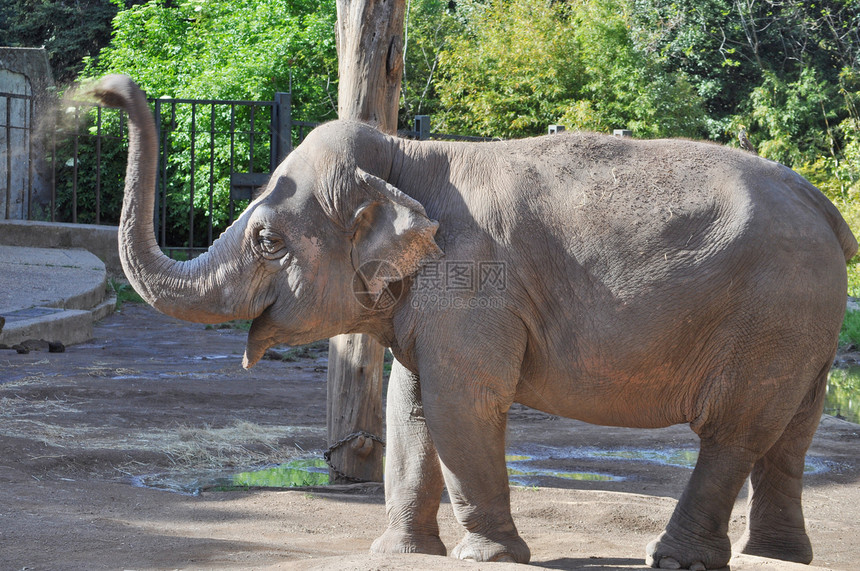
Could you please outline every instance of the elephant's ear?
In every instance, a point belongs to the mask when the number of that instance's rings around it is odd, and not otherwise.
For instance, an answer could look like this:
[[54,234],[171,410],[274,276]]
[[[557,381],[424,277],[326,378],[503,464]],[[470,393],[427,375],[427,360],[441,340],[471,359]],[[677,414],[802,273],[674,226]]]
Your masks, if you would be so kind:
[[389,283],[417,273],[423,263],[442,257],[442,252],[434,240],[439,222],[429,219],[423,206],[383,179],[358,169],[357,178],[368,198],[358,206],[354,212],[351,223],[352,241],[352,265],[364,281],[369,295],[377,297]]

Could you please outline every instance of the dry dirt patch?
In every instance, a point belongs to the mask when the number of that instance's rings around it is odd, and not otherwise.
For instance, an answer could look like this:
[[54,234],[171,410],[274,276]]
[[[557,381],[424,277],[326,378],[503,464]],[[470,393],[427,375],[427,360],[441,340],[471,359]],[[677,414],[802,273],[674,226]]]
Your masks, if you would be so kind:
[[[143,475],[203,476],[320,453],[325,445],[325,355],[313,350],[292,361],[265,360],[249,372],[239,366],[246,334],[233,330],[211,330],[165,317],[144,306],[126,305],[122,312],[97,325],[95,340],[61,354],[0,352],[0,481],[5,489],[0,504],[0,569],[172,569],[176,568],[417,569],[483,567],[441,558],[416,556],[380,557],[366,554],[370,544],[386,525],[380,488],[371,486],[353,494],[260,490],[188,496],[132,486]],[[510,415],[509,446],[512,453],[540,456],[535,463],[545,474],[512,491],[515,522],[532,549],[534,565],[554,569],[643,569],[644,546],[664,525],[690,473],[689,467],[620,457],[573,457],[571,450],[692,450],[697,438],[685,427],[648,431],[596,427],[516,406]],[[824,469],[808,475],[804,504],[818,565],[843,570],[856,569],[860,561],[857,520],[860,513],[860,426],[825,417],[810,454]],[[452,548],[462,534],[446,502],[440,511],[443,541]],[[576,471],[618,475],[620,480],[589,481],[558,478],[551,474]],[[732,569],[791,569],[786,565],[746,559],[733,561]],[[730,527],[735,539],[745,524],[741,497]],[[512,565],[495,564],[487,568],[504,570]]]

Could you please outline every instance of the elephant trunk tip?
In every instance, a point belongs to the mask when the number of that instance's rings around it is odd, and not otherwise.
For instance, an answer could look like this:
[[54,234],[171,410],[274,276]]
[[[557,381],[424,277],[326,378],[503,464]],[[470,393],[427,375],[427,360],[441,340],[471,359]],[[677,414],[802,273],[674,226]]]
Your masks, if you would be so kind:
[[91,84],[84,86],[79,93],[80,95],[91,98],[97,103],[110,107],[116,108],[127,109],[132,101],[138,94],[143,95],[140,89],[131,78],[125,75],[116,74],[106,76]]
[[242,367],[247,370],[253,367],[261,359],[262,355],[249,354],[249,352],[246,348],[242,361]]
[[[258,363],[259,361],[264,355],[267,349],[273,345],[274,343],[268,340],[263,341],[259,339],[257,339],[253,333],[254,326],[252,323],[252,331],[250,331],[243,356],[242,365],[244,369],[249,369]],[[253,322],[256,323],[257,319]]]

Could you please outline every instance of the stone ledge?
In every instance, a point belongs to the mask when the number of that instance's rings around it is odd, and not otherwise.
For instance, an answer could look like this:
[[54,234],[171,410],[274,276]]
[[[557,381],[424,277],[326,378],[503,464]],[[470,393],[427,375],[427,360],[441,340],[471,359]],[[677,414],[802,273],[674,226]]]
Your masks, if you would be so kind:
[[118,227],[98,225],[58,223],[16,220],[0,220],[0,245],[40,248],[77,248],[86,250],[92,253],[102,261],[109,276],[124,279],[118,249]]
[[59,342],[65,345],[70,345],[89,341],[93,336],[93,313],[85,310],[67,310],[55,308],[38,307],[20,310],[5,314],[5,324],[0,334],[0,345],[13,346],[31,339]]

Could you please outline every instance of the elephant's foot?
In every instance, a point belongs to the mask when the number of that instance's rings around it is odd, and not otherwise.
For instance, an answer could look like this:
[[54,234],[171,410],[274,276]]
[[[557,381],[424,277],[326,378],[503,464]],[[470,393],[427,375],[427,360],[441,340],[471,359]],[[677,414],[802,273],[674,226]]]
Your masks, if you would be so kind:
[[747,531],[734,546],[735,551],[750,555],[805,564],[809,564],[813,558],[812,546],[808,536],[804,530],[797,531],[793,533],[780,532],[779,536]]
[[664,569],[689,569],[693,571],[704,571],[710,569],[721,569],[726,567],[731,557],[731,545],[727,537],[704,540],[686,534],[682,537],[675,537],[666,530],[657,539],[648,544],[646,551],[646,563],[652,567]]
[[515,533],[502,538],[491,538],[468,531],[465,536],[452,552],[452,556],[461,559],[482,562],[503,562],[528,563],[530,559],[530,550],[524,541]]
[[374,541],[371,547],[371,553],[417,553],[446,556],[447,550],[438,535],[426,535],[406,532],[389,528],[383,534]]

